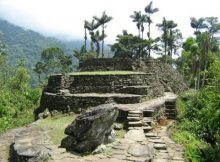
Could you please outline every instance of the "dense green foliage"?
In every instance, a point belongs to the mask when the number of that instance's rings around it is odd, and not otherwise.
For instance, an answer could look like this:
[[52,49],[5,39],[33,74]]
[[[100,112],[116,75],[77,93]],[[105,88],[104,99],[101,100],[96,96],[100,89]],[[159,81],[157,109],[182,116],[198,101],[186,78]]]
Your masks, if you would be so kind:
[[38,76],[40,83],[43,83],[48,79],[49,75],[56,73],[67,73],[72,71],[72,61],[71,56],[66,56],[62,50],[63,49],[53,47],[52,48],[48,48],[44,50],[41,54],[41,60],[35,65],[35,69],[34,70],[38,75]]
[[195,30],[195,38],[191,37],[188,38],[183,44],[183,48],[182,55],[176,60],[178,70],[183,74],[190,83],[191,86],[195,89],[199,89],[203,87],[207,84],[209,69],[210,66],[212,62],[220,57],[219,43],[217,39],[217,37],[220,32],[220,23],[216,17],[208,17],[204,18],[201,18],[197,20],[195,18],[191,18],[191,25]]
[[216,162],[220,161],[220,126],[219,128],[220,122],[220,62],[220,58],[218,58],[210,65],[209,72],[209,79],[207,84],[204,88],[199,91],[193,91],[182,94],[178,102],[179,108],[179,120],[176,126],[176,131],[173,135],[174,140],[181,143],[185,146],[186,150],[185,154],[188,161],[199,162],[205,161],[206,162]]
[[41,92],[41,90],[37,88],[34,89],[30,87],[30,76],[28,71],[25,67],[23,61],[21,60],[16,67],[16,69],[12,70],[12,68],[3,68],[6,67],[10,67],[7,63],[7,61],[6,61],[0,65],[1,70],[0,73],[0,84],[1,82],[0,91],[0,132],[7,130],[7,129],[23,125],[29,123],[33,121],[33,111],[36,107],[38,104]]

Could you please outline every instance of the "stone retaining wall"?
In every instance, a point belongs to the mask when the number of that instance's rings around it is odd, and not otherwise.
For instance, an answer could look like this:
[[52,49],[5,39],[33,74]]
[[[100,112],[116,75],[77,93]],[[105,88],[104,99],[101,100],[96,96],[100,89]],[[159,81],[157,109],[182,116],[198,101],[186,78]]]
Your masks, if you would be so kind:
[[163,91],[163,87],[160,85],[158,77],[155,74],[151,73],[143,74],[139,73],[141,74],[117,75],[63,75],[57,74],[59,75],[53,75],[49,77],[48,84],[45,90],[46,92],[55,93],[60,93],[60,91],[65,90],[69,90],[70,94],[81,93],[120,93],[141,94],[145,94],[149,93],[151,88],[155,88],[160,89],[161,93]]
[[90,59],[86,61],[81,63],[79,66],[79,70],[82,71],[94,71],[98,70],[100,71],[111,70],[115,70],[136,71],[140,71],[148,73],[155,73],[159,78],[161,84],[163,84],[165,91],[169,92],[173,92],[178,94],[188,89],[188,86],[185,81],[182,75],[179,74],[177,70],[172,67],[172,65],[167,64],[160,61],[156,59],[141,60],[123,59],[116,59],[112,58],[104,59],[106,58],[102,58],[98,59]]
[[83,62],[79,63],[79,71],[113,71],[118,70],[127,71],[131,71],[133,70],[132,65],[133,61],[130,59],[125,59],[127,58],[121,59],[103,58],[96,58],[94,59],[89,59]]

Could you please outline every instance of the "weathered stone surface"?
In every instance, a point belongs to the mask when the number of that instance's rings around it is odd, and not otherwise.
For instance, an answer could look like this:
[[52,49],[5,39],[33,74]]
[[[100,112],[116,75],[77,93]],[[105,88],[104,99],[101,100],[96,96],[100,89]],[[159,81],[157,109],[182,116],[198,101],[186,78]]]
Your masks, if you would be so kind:
[[148,145],[142,145],[137,143],[135,144],[130,144],[128,148],[128,153],[136,157],[144,157],[149,160],[150,158],[151,160],[154,154],[153,149],[147,146]]
[[140,141],[144,141],[145,139],[145,135],[143,131],[144,130],[139,129],[141,130],[130,130],[125,134],[125,138],[130,140],[137,141],[137,142]]
[[118,111],[117,107],[114,106],[114,104],[107,104],[105,105],[101,105],[97,107],[92,108],[89,112],[86,112],[76,118],[74,122],[68,126],[65,130],[65,134],[70,135],[65,138],[61,141],[61,146],[68,149],[69,150],[73,150],[79,152],[85,152],[94,150],[96,147],[103,143],[105,143],[112,131],[111,127],[118,115]]

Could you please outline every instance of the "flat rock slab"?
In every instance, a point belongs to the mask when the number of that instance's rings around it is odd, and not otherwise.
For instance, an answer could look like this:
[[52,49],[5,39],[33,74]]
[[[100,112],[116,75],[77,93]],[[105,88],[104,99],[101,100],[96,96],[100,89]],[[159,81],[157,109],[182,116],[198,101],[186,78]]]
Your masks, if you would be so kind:
[[127,152],[132,155],[136,157],[144,157],[149,158],[149,159],[153,157],[153,149],[146,145],[142,145],[137,143],[138,144],[130,144],[128,149]]
[[125,138],[131,140],[139,142],[146,140],[144,132],[141,128],[140,130],[130,130],[125,134]]
[[166,150],[167,147],[166,144],[154,144],[154,148],[158,150]]
[[[65,158],[65,159],[55,160],[53,162],[87,162],[82,160],[74,159],[73,158]],[[52,162],[52,161],[51,161]]]
[[102,158],[104,159],[100,159],[95,162],[126,162],[128,161],[122,160],[121,160],[114,158]]

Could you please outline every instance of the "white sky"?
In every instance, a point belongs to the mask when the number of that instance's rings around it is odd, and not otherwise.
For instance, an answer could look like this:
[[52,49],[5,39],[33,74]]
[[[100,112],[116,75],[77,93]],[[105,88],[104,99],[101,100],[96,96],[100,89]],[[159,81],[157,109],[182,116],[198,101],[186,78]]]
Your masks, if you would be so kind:
[[[136,23],[132,23],[132,19],[129,17],[135,10],[144,12],[144,8],[151,0],[0,0],[0,18],[5,19],[13,23],[45,34],[48,36],[63,36],[67,39],[83,39],[84,34],[83,25],[83,20],[90,20],[95,15],[99,16],[105,10],[108,14],[114,18],[108,25],[106,31],[108,36],[107,38],[107,42],[111,42],[116,39],[116,35],[121,34],[123,29],[126,29],[133,34],[137,34]],[[159,8],[160,11],[153,16],[154,23],[152,27],[154,37],[159,33],[157,29],[154,25],[161,22],[163,17],[174,20],[183,34],[185,38],[193,33],[193,32],[190,26],[190,17],[202,17],[215,16],[220,18],[220,0],[153,0],[153,6]]]

